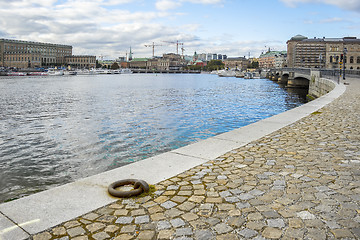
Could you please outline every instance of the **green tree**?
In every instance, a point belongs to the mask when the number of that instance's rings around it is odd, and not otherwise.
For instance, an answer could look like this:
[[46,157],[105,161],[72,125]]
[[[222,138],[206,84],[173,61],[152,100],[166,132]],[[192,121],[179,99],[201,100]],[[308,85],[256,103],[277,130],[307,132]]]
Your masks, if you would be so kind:
[[255,61],[254,60],[251,64],[251,68],[255,68],[255,69],[259,68],[259,62]]
[[207,70],[210,71],[222,69],[226,66],[225,65],[221,60],[213,60],[209,61],[209,62],[206,67],[207,67]]
[[96,61],[96,68],[101,68],[102,66],[98,61],[97,59]]
[[202,70],[202,66],[196,65],[191,65],[193,66],[189,66],[190,71],[191,70],[195,70],[199,71]]
[[116,70],[120,68],[118,64],[119,63],[114,62],[111,66],[112,71],[113,70]]

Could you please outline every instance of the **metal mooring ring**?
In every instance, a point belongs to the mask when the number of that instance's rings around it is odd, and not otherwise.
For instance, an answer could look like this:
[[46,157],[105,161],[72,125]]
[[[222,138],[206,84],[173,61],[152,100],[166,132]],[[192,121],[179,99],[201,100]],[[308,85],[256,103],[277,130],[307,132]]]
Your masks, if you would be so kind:
[[[142,192],[146,192],[150,189],[148,184],[144,181],[143,180],[131,179],[125,179],[123,180],[117,181],[109,185],[108,190],[109,194],[113,196],[118,197],[124,198],[138,195],[142,193]],[[135,189],[127,191],[120,191],[115,189],[118,187],[123,186],[125,185],[133,185]]]

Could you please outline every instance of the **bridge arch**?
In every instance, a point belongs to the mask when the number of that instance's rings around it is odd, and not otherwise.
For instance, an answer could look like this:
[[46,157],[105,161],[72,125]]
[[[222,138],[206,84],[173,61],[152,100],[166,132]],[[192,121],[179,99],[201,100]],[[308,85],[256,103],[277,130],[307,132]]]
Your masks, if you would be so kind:
[[289,77],[289,73],[283,73],[281,76],[281,78],[279,78],[278,83],[283,84],[287,84],[288,82]]
[[294,88],[301,88],[308,89],[310,84],[310,80],[308,78],[302,77],[296,77],[293,79],[288,79],[287,87]]

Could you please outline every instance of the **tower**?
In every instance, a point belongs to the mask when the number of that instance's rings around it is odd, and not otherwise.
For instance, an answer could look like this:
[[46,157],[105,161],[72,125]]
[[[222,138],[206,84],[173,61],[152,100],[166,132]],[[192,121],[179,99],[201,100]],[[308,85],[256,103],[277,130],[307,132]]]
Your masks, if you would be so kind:
[[132,59],[132,53],[133,55],[131,48],[131,46],[130,46],[129,59],[127,60],[131,61]]

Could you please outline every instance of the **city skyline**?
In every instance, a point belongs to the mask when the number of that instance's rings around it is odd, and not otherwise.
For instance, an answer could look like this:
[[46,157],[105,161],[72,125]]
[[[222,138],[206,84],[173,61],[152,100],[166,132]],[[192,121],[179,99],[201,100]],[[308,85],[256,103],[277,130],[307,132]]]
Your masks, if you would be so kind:
[[184,43],[185,54],[191,55],[196,51],[200,53],[220,53],[230,56],[246,56],[257,57],[264,51],[269,49],[281,51],[286,49],[286,41],[297,34],[301,34],[310,38],[317,37],[344,37],[349,36],[360,37],[360,2],[355,0],[338,1],[330,0],[266,0],[248,1],[222,0],[159,0],[155,1],[113,0],[15,0],[10,2],[0,0],[2,7],[0,11],[0,38],[45,42],[72,45],[74,54],[103,55],[105,60],[127,55],[130,45],[135,57],[152,57],[152,48],[143,46],[154,43],[161,46],[155,46],[155,55],[161,55],[167,52],[176,52],[176,44],[167,42],[179,42]]

